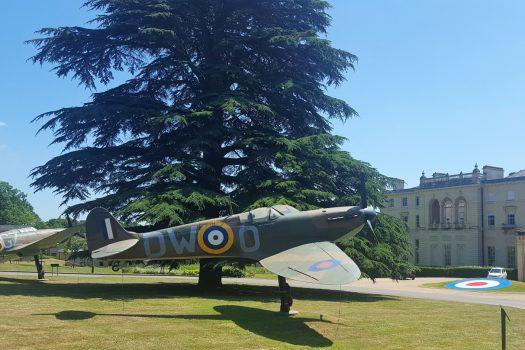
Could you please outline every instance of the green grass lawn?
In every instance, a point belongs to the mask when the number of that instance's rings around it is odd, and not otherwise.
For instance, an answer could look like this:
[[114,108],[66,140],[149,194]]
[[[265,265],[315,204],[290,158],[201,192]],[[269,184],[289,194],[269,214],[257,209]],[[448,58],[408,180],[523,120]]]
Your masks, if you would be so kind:
[[[3,261],[0,265],[0,271],[25,272],[36,272],[36,269],[33,260],[12,260],[12,262],[7,261]],[[51,264],[56,263],[60,265],[59,269],[59,273],[91,273],[91,266],[78,266],[76,267],[66,266],[64,261],[50,258],[48,259],[44,259],[44,267],[47,273],[51,273]],[[108,267],[95,267],[95,273],[104,274],[122,274],[119,272],[114,272]]]
[[[484,292],[488,292],[509,293],[525,293],[525,282],[513,281],[511,281],[511,286],[503,289],[491,290],[481,291]],[[425,284],[421,285],[424,287],[431,288],[445,288],[446,283],[447,284],[453,281],[446,281],[448,282],[430,283]]]
[[[276,288],[230,285],[211,293],[200,291],[195,285],[157,279],[133,279],[120,276],[112,278],[92,278],[54,277],[45,282],[38,282],[32,277],[0,277],[0,307],[2,314],[0,325],[0,340],[4,349],[182,349],[295,349],[306,348],[366,349],[496,349],[499,345],[499,308],[494,306],[440,302],[368,295],[299,289],[293,290],[296,300],[293,308],[302,312],[296,317],[285,317],[277,314],[279,293]],[[511,320],[508,349],[522,349],[525,342],[525,310],[507,309]]]

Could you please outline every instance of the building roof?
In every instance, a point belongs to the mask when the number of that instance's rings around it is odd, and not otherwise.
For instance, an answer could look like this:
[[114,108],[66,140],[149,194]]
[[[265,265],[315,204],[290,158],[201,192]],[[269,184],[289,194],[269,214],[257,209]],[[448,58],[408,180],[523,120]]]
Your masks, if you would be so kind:
[[520,170],[520,171],[509,174],[508,178],[523,177],[525,177],[525,170]]
[[466,174],[450,175],[446,174],[437,176],[430,178],[422,178],[419,186],[406,189],[401,189],[389,191],[389,193],[399,193],[410,192],[418,190],[463,186],[479,184],[484,184],[507,183],[519,181],[525,181],[525,170],[522,170],[515,173],[511,173],[508,177],[497,179],[489,179],[491,180],[484,179],[481,175],[477,177],[474,173]]

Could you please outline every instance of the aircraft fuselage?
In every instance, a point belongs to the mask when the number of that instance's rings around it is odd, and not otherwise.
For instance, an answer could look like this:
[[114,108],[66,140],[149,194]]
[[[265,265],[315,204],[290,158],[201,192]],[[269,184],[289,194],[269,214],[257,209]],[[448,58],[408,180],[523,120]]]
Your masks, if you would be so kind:
[[[146,233],[129,233],[137,242],[128,249],[124,249],[120,254],[112,255],[110,260],[151,260],[201,258],[243,258],[257,261],[290,248],[313,242],[333,241],[355,235],[362,229],[367,219],[366,212],[357,207],[344,207],[283,213],[273,208],[259,208],[251,212],[228,216]],[[108,218],[107,221],[94,228],[87,227],[88,232],[102,229],[109,245],[116,234]]]

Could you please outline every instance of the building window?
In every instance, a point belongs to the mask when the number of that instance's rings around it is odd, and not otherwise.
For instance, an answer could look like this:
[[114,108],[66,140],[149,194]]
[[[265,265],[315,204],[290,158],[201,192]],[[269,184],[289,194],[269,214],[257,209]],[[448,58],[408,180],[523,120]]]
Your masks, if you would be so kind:
[[516,268],[516,247],[514,246],[510,246],[508,247],[507,248],[507,267],[510,268]]
[[507,194],[507,201],[514,201],[516,198],[516,193],[513,191],[508,191]]
[[402,214],[402,219],[404,223],[408,225],[409,217],[408,219],[408,214]]
[[420,262],[419,250],[420,248],[420,242],[417,238],[415,241],[415,248],[414,253],[415,259],[415,263],[417,266]]
[[419,206],[420,204],[420,198],[418,195],[416,198],[416,206]]
[[439,202],[435,199],[431,201],[430,206],[430,224],[434,225],[438,225],[440,222],[440,207]]
[[408,199],[409,198],[406,197],[402,198],[402,206],[406,208],[407,206],[408,208]]
[[394,198],[390,198],[389,201],[389,207],[392,208],[394,207],[395,202]]
[[495,266],[496,262],[495,253],[495,247],[493,246],[489,246],[488,249],[488,265],[491,266]]
[[512,213],[507,215],[507,224],[510,225],[514,225],[516,224],[515,219],[515,214]]
[[444,262],[445,266],[450,266],[451,264],[451,245],[447,243],[443,245],[444,249]]
[[495,216],[493,215],[488,215],[488,225],[491,226],[495,226]]
[[418,215],[416,215],[415,219],[416,227],[419,228],[420,228],[420,216]]
[[493,193],[488,193],[488,202],[495,202],[495,194]]
[[447,224],[451,224],[453,220],[453,205],[451,200],[447,199],[444,203],[444,223]]
[[460,225],[465,225],[466,221],[466,201],[462,199],[459,199],[457,203],[457,220],[456,222]]

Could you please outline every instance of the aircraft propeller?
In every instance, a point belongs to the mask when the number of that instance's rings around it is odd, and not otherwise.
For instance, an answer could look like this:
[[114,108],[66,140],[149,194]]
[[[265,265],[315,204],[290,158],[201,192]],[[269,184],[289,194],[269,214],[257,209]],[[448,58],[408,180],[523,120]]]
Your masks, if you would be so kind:
[[374,231],[372,224],[372,221],[374,221],[378,215],[380,213],[377,211],[372,207],[368,207],[360,210],[359,211],[364,218],[368,226],[371,230],[373,233]]

